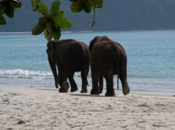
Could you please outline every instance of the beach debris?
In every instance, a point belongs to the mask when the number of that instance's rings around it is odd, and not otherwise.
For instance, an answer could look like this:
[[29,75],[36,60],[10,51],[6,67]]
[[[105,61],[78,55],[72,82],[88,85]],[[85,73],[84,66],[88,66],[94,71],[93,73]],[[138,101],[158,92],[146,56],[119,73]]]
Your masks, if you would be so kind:
[[145,103],[142,104],[139,104],[138,107],[148,107],[150,106]]
[[19,124],[25,124],[25,121],[21,120],[20,120],[16,123]]

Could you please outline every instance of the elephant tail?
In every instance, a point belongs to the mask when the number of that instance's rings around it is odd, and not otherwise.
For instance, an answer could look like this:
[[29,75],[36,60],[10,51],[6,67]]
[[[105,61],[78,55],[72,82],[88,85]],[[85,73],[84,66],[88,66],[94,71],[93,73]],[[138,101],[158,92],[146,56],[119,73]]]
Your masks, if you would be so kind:
[[85,85],[89,86],[88,80],[87,79],[87,84]]
[[117,90],[119,90],[119,73],[117,76]]

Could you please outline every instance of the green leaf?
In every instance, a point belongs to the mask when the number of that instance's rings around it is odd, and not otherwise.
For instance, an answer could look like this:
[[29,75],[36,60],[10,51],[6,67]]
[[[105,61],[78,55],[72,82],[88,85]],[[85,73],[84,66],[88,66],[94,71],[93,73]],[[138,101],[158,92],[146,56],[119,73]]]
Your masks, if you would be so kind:
[[22,4],[19,0],[14,0],[10,2],[14,10],[18,8],[21,8]]
[[40,0],[32,0],[32,6],[36,8],[37,6],[38,4],[39,6]]
[[44,35],[47,40],[49,41],[53,38],[52,37],[48,29],[48,28],[47,26],[44,32]]
[[84,5],[83,4],[82,0],[76,0],[78,1],[74,1],[71,6],[71,11],[75,13],[78,12],[80,12],[83,8]]
[[0,16],[0,25],[2,25],[6,24],[6,22],[5,18],[1,15]]
[[56,21],[63,18],[64,12],[61,10],[57,10],[57,11],[53,17],[54,20]]
[[59,11],[59,7],[61,3],[61,2],[57,0],[58,1],[54,1],[52,4],[50,11],[50,12],[53,16],[57,11],[58,9]]
[[102,8],[103,6],[103,0],[91,0],[92,5],[96,8]]
[[72,23],[71,22],[66,19],[68,18],[64,18],[60,19],[57,19],[55,22],[57,25],[64,29],[67,29],[71,27],[72,25]]
[[32,30],[32,35],[38,35],[43,32],[46,27],[43,26],[39,24],[38,24],[34,26]]
[[12,6],[9,1],[6,3],[6,8],[5,13],[7,16],[11,18],[14,17],[14,10]]
[[51,21],[53,18],[52,14],[47,14],[44,16],[47,21]]
[[14,16],[14,11],[11,7],[11,10],[9,7],[8,11],[7,9],[5,13],[9,18],[13,18]]
[[84,10],[86,13],[90,13],[91,9],[91,3],[88,1],[86,1],[84,5]]
[[44,35],[47,40],[50,41],[48,38],[48,28],[46,26],[46,29],[44,31]]
[[54,39],[55,40],[59,40],[61,35],[61,30],[59,26],[58,29],[57,27],[55,31],[52,31],[52,36]]
[[0,14],[4,14],[6,9],[6,6],[1,6],[0,9]]
[[19,0],[11,0],[12,2],[21,3]]
[[32,0],[32,6],[35,7],[36,7],[36,1],[34,0]]
[[50,23],[51,27],[51,31],[54,32],[55,32],[59,29],[57,28],[61,28],[53,21],[51,22]]
[[44,27],[48,26],[46,24],[46,19],[43,17],[42,17],[40,18],[39,19],[38,25],[39,24]]
[[44,15],[48,14],[49,12],[46,5],[42,3],[39,3],[39,5],[38,12]]

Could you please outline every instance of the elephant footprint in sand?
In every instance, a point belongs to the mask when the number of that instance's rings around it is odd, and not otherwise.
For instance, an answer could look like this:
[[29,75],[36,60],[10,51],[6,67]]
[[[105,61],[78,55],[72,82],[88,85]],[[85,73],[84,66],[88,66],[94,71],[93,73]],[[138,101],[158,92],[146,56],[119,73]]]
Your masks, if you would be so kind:
[[105,78],[107,86],[106,87],[107,89],[106,96],[114,96],[115,94],[113,84],[113,75],[118,74],[119,79],[120,79],[122,84],[123,94],[125,95],[129,94],[130,90],[127,80],[127,56],[125,51],[123,47],[118,43],[112,40],[105,36],[101,37],[102,36],[97,36],[92,40],[91,41],[89,46],[91,61],[90,60],[91,65],[92,85],[91,95],[92,94],[98,94],[102,93],[103,87],[103,77]]
[[[74,73],[78,71],[82,72],[81,73],[82,84],[82,88],[81,93],[87,93],[87,86],[88,84],[87,77],[89,70],[89,59],[90,53],[88,47],[85,43],[71,39],[64,39],[66,40],[54,41],[49,41],[47,44],[47,50],[46,50],[48,57],[48,61],[54,77],[55,83],[55,87],[58,88],[58,83],[60,87],[59,92],[67,92],[69,87],[67,82],[66,82],[68,77],[70,84],[71,88],[71,92],[77,91],[78,89],[77,85],[74,80],[73,77]],[[57,70],[58,68],[58,72],[57,74]]]

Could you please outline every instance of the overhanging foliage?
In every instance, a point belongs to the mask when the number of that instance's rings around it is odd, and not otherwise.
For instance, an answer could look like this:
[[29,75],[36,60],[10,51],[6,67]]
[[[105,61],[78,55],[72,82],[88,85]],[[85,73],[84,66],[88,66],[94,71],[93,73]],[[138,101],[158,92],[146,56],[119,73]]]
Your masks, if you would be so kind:
[[[45,4],[40,1],[42,0],[31,0],[32,4],[33,11],[37,12],[38,13],[40,17],[37,24],[33,27],[32,32],[33,35],[38,35],[44,32],[45,37],[49,42],[52,38],[59,41],[61,34],[61,28],[63,29],[67,29],[71,27],[73,25],[72,24],[68,19],[64,17],[64,11],[60,10],[59,5],[60,7],[61,2],[59,0],[55,0],[52,4],[50,11]],[[70,0],[68,1],[72,2],[71,7],[70,6],[71,11],[76,13],[79,12],[83,10],[87,13],[90,13],[92,8],[94,9],[94,17],[95,15],[95,8],[102,8],[103,4],[103,0]],[[11,18],[14,17],[14,11],[19,8],[21,8],[22,4],[21,4],[20,0],[3,0],[1,1],[0,2],[0,24],[2,25],[6,24],[6,21],[3,15],[5,14],[6,15]],[[93,25],[95,22],[96,21],[93,21]]]

